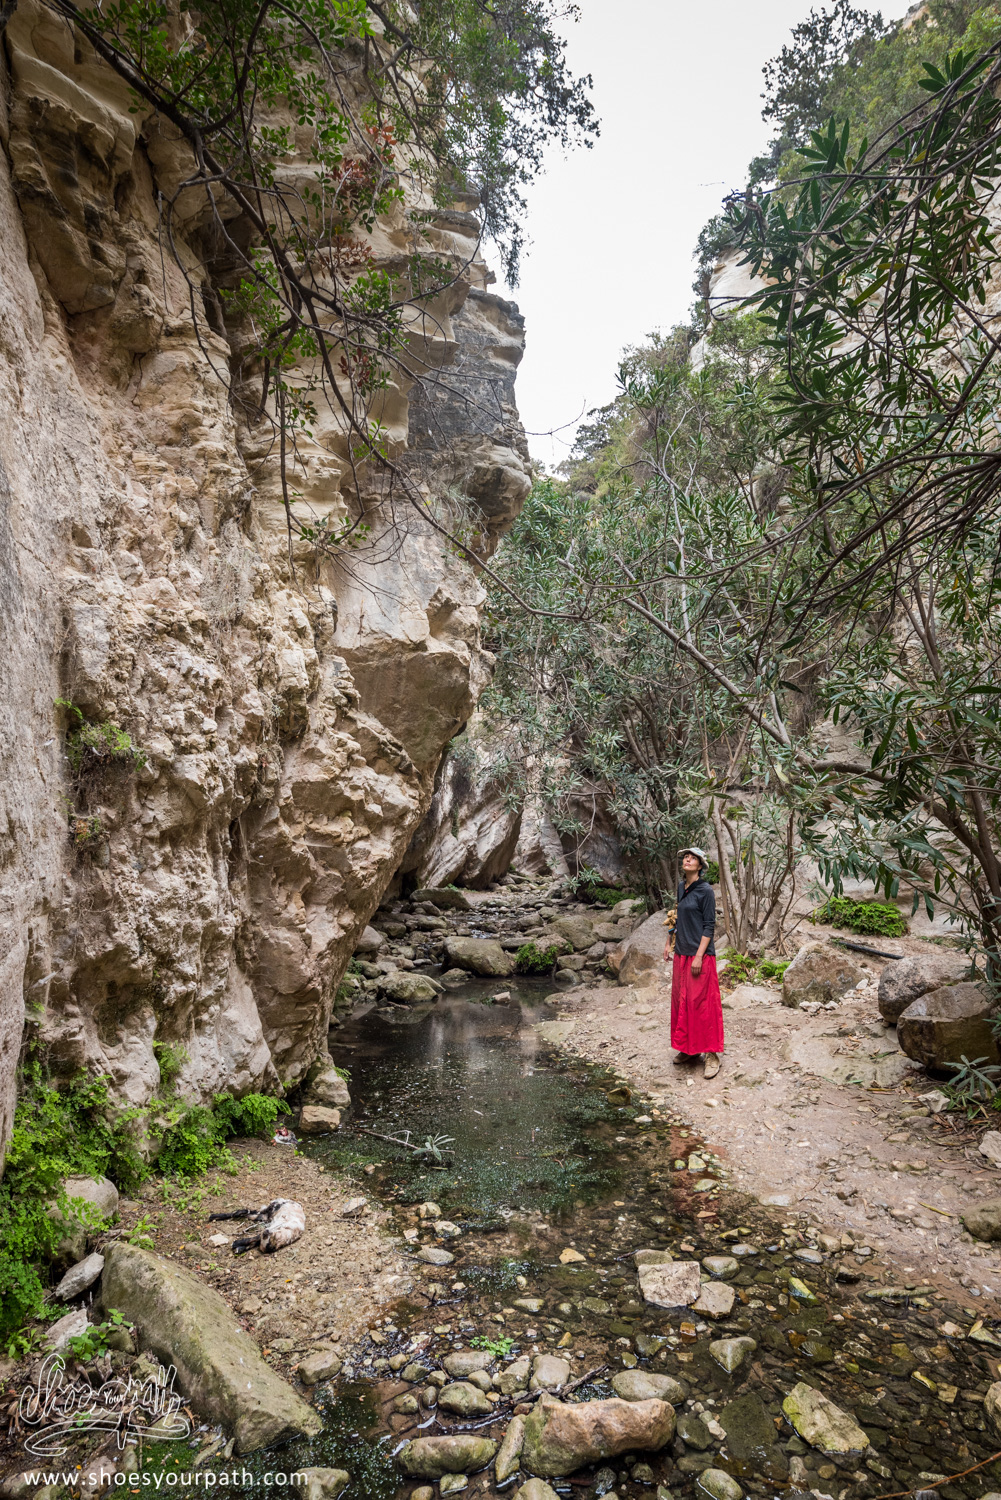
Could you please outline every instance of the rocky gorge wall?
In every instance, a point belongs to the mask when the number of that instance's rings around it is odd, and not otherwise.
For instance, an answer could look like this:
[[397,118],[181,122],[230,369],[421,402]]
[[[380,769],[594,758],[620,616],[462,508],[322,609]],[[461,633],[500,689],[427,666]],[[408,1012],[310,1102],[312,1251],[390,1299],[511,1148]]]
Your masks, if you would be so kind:
[[[322,562],[297,542],[291,556],[269,428],[248,426],[230,398],[231,347],[221,320],[195,328],[186,280],[164,246],[156,196],[177,186],[178,150],[157,116],[132,113],[126,87],[38,0],[21,0],[3,35],[0,95],[0,591],[0,1144],[9,1134],[18,1059],[34,1039],[58,1072],[88,1067],[109,1074],[122,1102],[147,1103],[159,1083],[158,1045],[181,1048],[180,1091],[190,1099],[296,1081],[323,1046],[335,985],[429,803],[441,751],[470,715],[491,667],[479,640],[480,587],[473,571],[410,506],[401,511],[375,472],[352,489],[344,435],[320,421],[303,457],[300,491],[313,516],[340,518],[363,502],[371,529],[364,547]],[[444,422],[434,425],[434,392],[419,399],[421,456],[439,460],[475,516],[480,549],[490,551],[528,493],[527,457],[512,393],[523,335],[516,308],[490,293],[469,204],[425,226],[426,247],[462,269],[414,343],[427,370],[454,365]],[[74,774],[64,748],[78,717],[124,730],[139,753],[85,757]],[[396,456],[408,452],[411,388],[399,377],[382,395],[382,418]],[[174,232],[187,277],[211,310],[214,289],[198,253],[198,205]],[[409,244],[405,204],[368,236],[374,264],[389,265]],[[476,389],[463,401],[464,348]]]

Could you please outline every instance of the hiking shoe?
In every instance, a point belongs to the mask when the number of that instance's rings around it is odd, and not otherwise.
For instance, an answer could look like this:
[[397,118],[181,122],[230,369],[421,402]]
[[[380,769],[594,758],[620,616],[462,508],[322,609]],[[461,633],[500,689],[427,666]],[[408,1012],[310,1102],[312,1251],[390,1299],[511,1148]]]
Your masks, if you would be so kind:
[[708,1052],[705,1057],[704,1074],[705,1079],[710,1079],[716,1076],[720,1070],[721,1064],[719,1055],[713,1052]]
[[682,1066],[690,1064],[696,1061],[695,1055],[686,1054],[682,1052],[677,1052],[672,1061],[675,1066]]

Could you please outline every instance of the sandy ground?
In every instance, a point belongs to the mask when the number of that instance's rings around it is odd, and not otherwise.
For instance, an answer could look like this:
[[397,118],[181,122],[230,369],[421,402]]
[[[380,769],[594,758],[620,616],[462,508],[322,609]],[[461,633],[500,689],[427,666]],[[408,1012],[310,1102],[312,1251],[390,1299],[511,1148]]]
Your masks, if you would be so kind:
[[[237,1312],[244,1327],[268,1353],[272,1363],[286,1374],[293,1372],[301,1354],[317,1346],[339,1348],[358,1336],[390,1304],[411,1290],[414,1271],[400,1255],[390,1215],[371,1197],[362,1209],[345,1218],[345,1207],[364,1196],[364,1188],[342,1175],[330,1173],[317,1161],[263,1141],[249,1140],[232,1143],[241,1170],[235,1175],[211,1173],[193,1201],[164,1202],[162,1183],[150,1182],[141,1201],[122,1201],[120,1215],[123,1228],[131,1228],[141,1216],[150,1224],[155,1250],[192,1270],[221,1294]],[[295,1198],[306,1210],[306,1232],[296,1244],[268,1256],[254,1250],[237,1256],[228,1246],[213,1249],[207,1241],[221,1232],[232,1238],[243,1232],[239,1223],[208,1222],[208,1214],[267,1203],[273,1197]]]
[[[731,1185],[777,1207],[809,1213],[825,1230],[851,1233],[894,1260],[905,1278],[938,1286],[986,1317],[995,1315],[1001,1283],[1001,1252],[997,1246],[974,1243],[957,1217],[973,1198],[1001,1195],[1001,1173],[981,1157],[976,1146],[987,1125],[972,1128],[952,1114],[903,1119],[900,1111],[921,1107],[918,1096],[936,1085],[922,1070],[907,1076],[892,1027],[887,1027],[877,1012],[875,987],[815,1016],[782,1005],[778,986],[757,987],[750,1003],[740,1003],[747,990],[736,991],[738,1010],[724,997],[726,1051],[720,1075],[707,1082],[700,1065],[675,1066],[670,1041],[670,988],[665,977],[642,988],[611,986],[567,992],[560,1005],[552,1039],[570,1053],[616,1068],[667,1111],[684,1116],[727,1165]],[[891,1088],[834,1080],[821,1074],[893,1081]],[[928,951],[917,941],[904,941],[903,951]],[[875,978],[883,964],[866,959]]]

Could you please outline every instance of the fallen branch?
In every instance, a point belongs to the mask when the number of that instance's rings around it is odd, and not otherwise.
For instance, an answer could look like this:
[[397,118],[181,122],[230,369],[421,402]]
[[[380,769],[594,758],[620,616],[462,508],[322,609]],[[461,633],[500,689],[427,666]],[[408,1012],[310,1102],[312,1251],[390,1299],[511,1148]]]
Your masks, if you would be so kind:
[[[953,1476],[948,1476],[936,1481],[922,1483],[921,1488],[925,1490],[932,1490],[943,1485],[949,1484],[974,1472],[1001,1458],[1001,1450],[988,1458]],[[910,1490],[902,1492],[894,1492],[888,1495],[879,1495],[876,1500],[904,1500],[904,1497],[910,1497],[914,1492]]]
[[358,1131],[416,1152],[422,1152],[425,1148],[407,1141],[357,1124],[354,1128]]

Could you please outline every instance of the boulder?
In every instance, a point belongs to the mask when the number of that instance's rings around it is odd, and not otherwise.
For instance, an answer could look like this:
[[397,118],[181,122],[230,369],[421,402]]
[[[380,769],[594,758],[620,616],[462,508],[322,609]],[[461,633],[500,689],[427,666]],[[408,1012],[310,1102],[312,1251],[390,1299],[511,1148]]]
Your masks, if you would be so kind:
[[711,1357],[729,1374],[734,1373],[749,1355],[757,1349],[757,1342],[749,1336],[736,1337],[710,1341],[709,1350]]
[[88,1230],[101,1227],[117,1213],[119,1202],[118,1190],[109,1179],[75,1176],[64,1179],[62,1187],[68,1202],[68,1211],[61,1210],[57,1203],[51,1204],[47,1211],[50,1218],[66,1226],[67,1232],[56,1248],[55,1257],[64,1263],[79,1262],[85,1255]]
[[86,1331],[89,1325],[86,1309],[80,1308],[70,1312],[49,1326],[44,1332],[44,1343],[49,1351],[56,1352],[65,1348],[71,1338],[81,1337]]
[[[543,1479],[533,1478],[515,1492],[513,1500],[560,1500],[555,1491]],[[609,1500],[613,1500],[610,1495]]]
[[494,1356],[488,1351],[462,1350],[445,1356],[442,1363],[447,1373],[455,1379],[461,1380],[474,1372],[488,1369],[494,1361]]
[[443,989],[442,985],[419,973],[400,971],[381,978],[378,988],[381,994],[399,1003],[416,1004],[435,1002]]
[[675,1426],[674,1406],[659,1400],[632,1402],[616,1398],[565,1404],[550,1396],[544,1395],[526,1418],[521,1467],[531,1474],[546,1478],[570,1474],[583,1466],[633,1450],[658,1451],[673,1438]]
[[993,1065],[999,1062],[999,1054],[990,1019],[992,1012],[991,997],[986,987],[973,983],[963,982],[933,990],[915,1000],[900,1014],[897,1024],[897,1035],[900,1048],[906,1055],[927,1068],[948,1071],[960,1064],[963,1056],[972,1061],[985,1058]]
[[304,1500],[336,1500],[350,1482],[350,1475],[343,1470],[327,1468],[307,1468],[294,1471],[291,1482]]
[[500,1445],[497,1441],[470,1433],[447,1436],[417,1438],[406,1443],[396,1457],[397,1465],[406,1476],[413,1478],[440,1479],[443,1475],[476,1472],[486,1467],[494,1457]]
[[849,953],[826,942],[812,942],[804,945],[785,971],[782,982],[782,1003],[789,1007],[798,1007],[805,1002],[825,1003],[838,999],[849,990],[854,988],[865,973],[861,966]]
[[780,1484],[788,1480],[788,1460],[778,1440],[778,1435],[773,1420],[757,1392],[748,1392],[727,1404],[720,1412],[718,1419],[726,1434],[727,1455],[739,1466],[738,1472],[761,1474],[767,1479]]
[[517,1414],[511,1419],[495,1459],[494,1469],[495,1481],[498,1485],[502,1484],[516,1473],[520,1466],[520,1458],[524,1437],[525,1417]]
[[571,1366],[567,1360],[553,1355],[540,1354],[535,1356],[532,1367],[532,1374],[529,1386],[530,1390],[555,1391],[567,1383],[571,1374]]
[[638,1369],[620,1371],[612,1378],[611,1385],[617,1397],[634,1402],[655,1399],[667,1402],[674,1406],[682,1404],[687,1398],[687,1392],[684,1386],[672,1376],[652,1373]]
[[445,1385],[439,1393],[438,1404],[440,1408],[464,1417],[488,1414],[493,1410],[493,1406],[483,1391],[467,1380]]
[[739,1483],[723,1469],[707,1468],[698,1475],[695,1482],[695,1490],[698,1500],[743,1500],[743,1492]]
[[336,1376],[342,1367],[342,1361],[331,1348],[322,1348],[311,1351],[299,1364],[297,1372],[302,1384],[313,1385]]
[[445,951],[449,965],[480,975],[492,977],[507,977],[515,972],[515,955],[505,952],[497,940],[466,937],[448,937],[445,941]]
[[606,960],[618,975],[621,984],[645,984],[666,976],[667,972],[663,955],[668,934],[665,925],[666,911],[659,911],[648,918],[626,938],[619,948],[606,955]]
[[551,929],[565,939],[577,953],[584,953],[595,942],[594,925],[590,919],[582,915],[570,915],[554,919],[550,924]]
[[988,1131],[982,1137],[979,1143],[978,1150],[982,1156],[996,1166],[1001,1166],[1001,1134],[997,1131]]
[[693,1312],[715,1319],[722,1319],[730,1316],[736,1299],[736,1293],[733,1287],[723,1282],[710,1281],[702,1286],[697,1300],[691,1304]]
[[239,1326],[223,1297],[186,1271],[152,1253],[119,1241],[108,1245],[102,1283],[102,1304],[105,1310],[116,1308],[136,1326],[141,1348],[149,1348],[165,1365],[175,1367],[178,1389],[205,1421],[223,1424],[232,1431],[236,1451],[242,1454],[298,1436],[317,1436],[324,1421],[262,1360],[257,1345]]
[[304,1105],[300,1113],[299,1128],[302,1133],[308,1135],[320,1135],[339,1129],[341,1122],[340,1110],[320,1105]]
[[640,1288],[645,1301],[657,1306],[669,1308],[689,1306],[697,1300],[701,1292],[700,1267],[698,1261],[676,1261],[668,1264],[639,1266]]
[[915,1000],[926,993],[959,982],[969,974],[970,964],[968,957],[958,953],[939,952],[919,955],[888,963],[879,980],[877,999],[880,1013],[886,1022],[895,1024],[903,1011]]
[[414,891],[411,898],[415,902],[428,901],[441,910],[453,910],[468,911],[472,909],[471,904],[465,894],[459,888],[447,887],[431,887]]
[[347,1109],[351,1103],[349,1090],[346,1082],[337,1071],[333,1063],[329,1061],[308,1080],[307,1098],[309,1102],[340,1109]]
[[995,1197],[981,1200],[962,1212],[961,1217],[966,1230],[978,1240],[989,1242],[1001,1240],[1001,1198]]
[[384,933],[370,926],[366,926],[357,941],[355,947],[355,955],[370,959],[376,957],[386,942],[386,937]]
[[54,1290],[52,1296],[54,1301],[70,1301],[91,1287],[101,1275],[105,1263],[104,1256],[98,1253],[93,1253],[69,1269]]
[[869,1439],[853,1417],[841,1409],[819,1390],[800,1381],[783,1401],[783,1411],[798,1434],[809,1444],[826,1453],[848,1454],[862,1451],[869,1446]]

